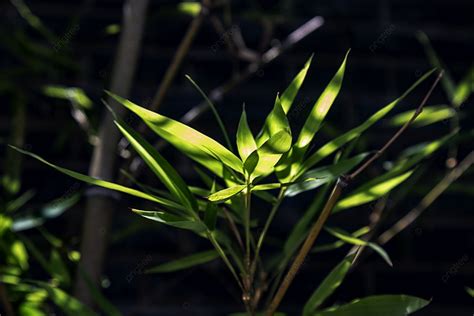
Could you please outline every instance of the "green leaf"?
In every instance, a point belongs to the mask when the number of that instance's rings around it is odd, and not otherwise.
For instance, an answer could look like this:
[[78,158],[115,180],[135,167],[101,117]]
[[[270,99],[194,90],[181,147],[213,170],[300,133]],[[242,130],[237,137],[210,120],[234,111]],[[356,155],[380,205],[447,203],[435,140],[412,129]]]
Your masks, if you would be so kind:
[[176,209],[183,209],[182,206],[172,201],[146,193],[117,184],[95,178],[78,173],[55,165],[49,162],[37,155],[29,152],[10,145],[14,149],[26,155],[30,156],[51,167],[71,177],[84,182],[95,185],[103,187],[109,189],[121,192],[134,196],[147,200],[152,201],[165,206]]
[[28,263],[28,254],[24,245],[20,240],[15,240],[10,246],[10,250],[12,255],[15,259],[15,260],[18,264],[22,270],[27,270],[29,266]]
[[219,253],[215,250],[206,251],[197,253],[174,261],[165,263],[149,269],[145,273],[166,273],[173,272],[181,270],[186,269],[212,261],[219,258]]
[[[340,176],[348,172],[360,163],[367,155],[367,153],[363,153],[348,159],[341,160],[334,164],[313,169],[309,170],[304,174],[302,175],[301,180],[294,184],[289,187],[285,193],[285,196],[291,197],[306,191],[315,189],[326,183],[331,182],[335,180]],[[306,179],[315,179],[315,181],[303,181]]]
[[338,95],[341,88],[346,65],[347,58],[350,51],[348,51],[340,67],[313,107],[300,133],[297,141],[295,144],[295,148],[301,155],[305,153],[310,144],[321,125],[328,112]]
[[54,275],[53,276],[59,280],[57,281],[59,281],[66,286],[70,286],[71,278],[67,267],[60,255],[58,251],[56,249],[52,249],[50,255],[49,261],[50,271],[54,271]]
[[47,85],[43,87],[43,93],[47,96],[54,98],[60,99],[64,99],[70,101],[74,105],[80,106],[85,109],[89,109],[92,108],[93,102],[86,94],[82,89],[75,87],[67,87],[56,85]]
[[472,297],[474,297],[474,289],[473,289],[469,287],[465,287],[466,292]]
[[291,147],[292,138],[290,133],[286,130],[282,130],[275,134],[268,139],[264,144],[259,147],[257,151],[259,159],[254,172],[254,176],[259,176],[266,175],[272,172],[274,168],[283,155],[288,151]]
[[246,161],[249,156],[256,150],[257,150],[257,146],[253,135],[248,124],[245,107],[242,112],[238,127],[236,140],[237,142],[238,151],[242,161]]
[[[455,111],[448,106],[441,105],[443,106],[434,106],[424,107],[422,112],[415,120],[412,125],[416,127],[422,127],[441,121],[449,119],[455,115]],[[390,119],[389,124],[392,126],[402,126],[414,116],[415,110],[404,112],[397,115]]]
[[470,69],[467,74],[457,86],[454,92],[453,98],[452,102],[455,107],[459,107],[468,99],[472,92],[474,92],[474,64]]
[[288,120],[285,112],[282,106],[279,96],[277,96],[275,100],[274,106],[272,110],[267,117],[261,132],[257,138],[256,142],[258,147],[260,147],[266,142],[273,136],[283,131],[290,133],[290,128]]
[[315,312],[318,308],[340,285],[343,281],[352,264],[354,257],[353,255],[345,258],[330,272],[313,293],[309,299],[306,303],[303,310],[303,316],[308,316]]
[[18,217],[15,216],[12,229],[14,232],[22,231],[37,227],[45,223],[47,220],[55,218],[61,215],[70,208],[74,205],[79,202],[82,193],[73,193],[71,194],[67,194],[45,205],[39,210],[39,214],[35,213]]
[[452,102],[454,98],[455,88],[455,83],[444,64],[438,56],[433,48],[427,35],[423,32],[420,31],[416,34],[419,41],[423,46],[428,59],[432,66],[440,70],[446,71],[441,79],[441,83],[450,101]]
[[404,295],[381,295],[377,296],[371,296],[355,300],[350,303],[344,305],[333,307],[323,311],[312,314],[314,316],[379,316],[383,315],[392,316],[404,316],[413,313],[429,304],[429,301],[416,297]]
[[371,248],[376,252],[386,261],[389,266],[393,267],[393,264],[389,256],[384,249],[377,244],[360,239],[340,229],[334,228],[325,227],[325,230],[332,235],[346,243],[358,246],[367,246]]
[[371,116],[363,123],[355,128],[332,140],[324,145],[307,159],[303,164],[301,168],[295,177],[299,176],[311,168],[317,163],[337,150],[342,146],[361,135],[366,130],[385,116],[413,90],[434,72],[436,70],[431,70],[419,79],[406,91],[398,98]]
[[61,289],[55,287],[45,282],[35,281],[31,283],[45,289],[48,293],[48,297],[63,311],[65,315],[71,316],[75,316],[79,315],[84,316],[99,316],[90,309],[75,298],[69,295]]
[[198,234],[200,234],[206,230],[206,226],[201,222],[196,220],[174,215],[161,211],[147,211],[135,209],[132,209],[133,212],[145,218],[155,221],[177,228],[183,229],[190,230]]
[[24,193],[15,199],[7,202],[5,210],[6,210],[6,213],[12,213],[18,210],[23,207],[26,203],[32,199],[35,194],[34,190],[29,190]]
[[[311,251],[311,253],[317,253],[336,249],[340,248],[348,243],[341,240],[338,240],[332,243],[315,246]],[[364,235],[371,231],[368,225],[357,230],[350,234],[351,236],[355,237],[359,237]]]
[[198,2],[182,2],[178,4],[178,11],[181,13],[192,16],[196,16],[200,13],[201,9],[201,4]]
[[414,170],[411,170],[407,172],[400,175],[397,174],[381,182],[377,178],[363,185],[355,190],[346,197],[340,200],[336,205],[333,212],[337,212],[346,209],[354,207],[371,202],[385,195],[408,178],[412,174]]
[[221,177],[223,174],[223,164],[237,172],[243,173],[242,164],[241,160],[225,147],[216,141],[184,124],[139,106],[110,92],[107,92],[111,97],[136,114],[156,133],[185,154]]
[[287,88],[282,94],[280,100],[281,98],[281,105],[285,113],[288,113],[300,88],[304,81],[308,70],[310,66],[312,61],[313,56],[312,54],[306,62],[302,70],[295,77]]
[[222,202],[234,196],[244,190],[247,186],[245,185],[236,185],[216,192],[208,196],[209,201],[214,202]]
[[172,167],[170,163],[159,154],[157,150],[137,133],[129,127],[124,122],[115,121],[115,123],[121,132],[128,140],[149,167],[174,196],[191,212],[197,212],[198,209],[196,200],[190,191],[188,187],[176,170]]

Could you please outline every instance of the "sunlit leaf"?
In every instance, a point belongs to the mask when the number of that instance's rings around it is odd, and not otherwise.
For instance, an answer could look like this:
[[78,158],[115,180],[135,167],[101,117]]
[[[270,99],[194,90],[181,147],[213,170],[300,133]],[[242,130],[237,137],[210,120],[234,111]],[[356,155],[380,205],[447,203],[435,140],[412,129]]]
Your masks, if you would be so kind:
[[[225,147],[216,141],[184,124],[139,106],[129,101],[111,93],[107,92],[110,96],[140,117],[152,130],[167,141],[192,159],[196,161],[218,175],[222,177],[223,173],[222,162],[228,167],[240,173],[243,173],[241,160]],[[216,160],[217,156],[221,160]]]
[[304,154],[321,125],[328,112],[335,100],[341,88],[346,65],[346,63],[349,52],[348,51],[339,69],[331,80],[314,105],[303,127],[295,144],[296,150],[302,154]]
[[383,315],[392,316],[404,316],[413,313],[429,304],[429,301],[416,297],[404,295],[382,295],[378,296],[371,296],[355,300],[347,304],[334,307],[312,314],[315,316],[379,316]]
[[246,161],[250,154],[256,150],[257,150],[257,146],[253,135],[248,124],[245,107],[242,112],[238,127],[236,139],[238,151],[242,161]]
[[434,72],[436,70],[431,70],[419,79],[406,91],[398,98],[371,116],[363,123],[355,128],[332,140],[325,144],[308,158],[303,164],[296,177],[302,174],[307,170],[308,170],[320,161],[331,154],[350,141],[358,137],[366,130],[386,115],[413,90]]
[[45,282],[34,281],[36,282],[30,282],[40,287],[45,289],[48,293],[48,298],[53,301],[55,305],[59,307],[65,315],[71,316],[75,316],[79,315],[84,316],[99,316],[94,312],[90,308],[83,304],[75,298],[69,295],[61,289],[55,287]]
[[93,104],[92,100],[90,99],[82,89],[75,87],[67,87],[55,85],[48,85],[43,87],[43,93],[47,96],[54,98],[68,100],[73,104],[81,107],[86,109],[90,109]]
[[454,106],[456,107],[460,107],[469,97],[474,91],[474,64],[469,70],[467,74],[463,79],[457,86],[454,92],[453,100],[452,101]]
[[26,155],[30,156],[51,167],[71,177],[84,182],[124,193],[144,199],[155,202],[162,205],[170,207],[176,209],[182,209],[182,206],[172,201],[159,197],[152,195],[133,189],[120,185],[88,176],[66,169],[55,165],[45,160],[37,155],[21,149],[11,146],[11,147],[20,152]]
[[[415,120],[412,125],[416,127],[421,127],[429,125],[437,122],[446,120],[450,118],[455,115],[455,111],[447,106],[431,106],[427,107],[424,107],[422,112]],[[390,119],[390,126],[401,126],[411,119],[415,113],[415,109],[410,111],[404,112],[397,115]]]
[[282,94],[280,98],[282,107],[285,113],[288,113],[300,88],[304,81],[308,70],[311,64],[313,56],[312,54],[306,62],[302,70],[295,77],[287,88]]
[[474,297],[474,289],[473,289],[469,287],[465,287],[466,292],[472,297]]
[[372,180],[358,188],[337,203],[334,209],[334,213],[335,212],[365,204],[375,200],[385,195],[408,178],[412,174],[414,170],[411,170],[407,172],[400,175],[396,175],[381,182],[377,182],[377,179]]
[[147,270],[146,273],[166,273],[173,272],[181,270],[186,269],[212,261],[219,258],[219,254],[216,250],[206,251],[197,253],[183,258],[162,264]]
[[[319,245],[315,246],[311,251],[313,253],[328,251],[340,248],[345,245],[347,245],[347,243],[341,240],[338,240],[332,243]],[[360,237],[370,232],[370,227],[366,226],[357,230],[352,233],[350,233],[351,236],[356,237]]]
[[246,185],[236,185],[216,192],[208,196],[209,201],[214,202],[221,202],[226,200],[232,197],[237,194],[238,194],[246,188]]
[[192,16],[196,16],[200,13],[201,9],[201,4],[198,2],[182,2],[178,4],[178,11],[184,14]]
[[257,149],[258,155],[258,162],[255,168],[254,175],[258,176],[261,175],[266,175],[273,171],[275,166],[284,154],[291,148],[292,138],[290,133],[286,130],[282,130],[272,136],[263,144]]
[[191,212],[197,211],[197,203],[195,198],[190,191],[188,187],[176,170],[172,167],[170,163],[161,156],[155,148],[136,132],[122,122],[116,121],[115,122],[121,132],[128,140],[134,148],[153,172],[178,200]]
[[272,110],[267,117],[261,132],[258,136],[256,141],[259,148],[273,136],[283,131],[290,133],[290,128],[288,120],[285,112],[282,106],[279,96],[277,96],[275,100],[274,106]]
[[340,285],[343,281],[352,264],[354,256],[350,256],[345,258],[330,272],[313,293],[309,299],[304,306],[303,312],[303,316],[309,316],[313,314],[318,308]]
[[27,270],[29,266],[28,261],[28,254],[24,245],[20,240],[15,240],[10,246],[10,250],[13,257],[18,264],[22,270]]

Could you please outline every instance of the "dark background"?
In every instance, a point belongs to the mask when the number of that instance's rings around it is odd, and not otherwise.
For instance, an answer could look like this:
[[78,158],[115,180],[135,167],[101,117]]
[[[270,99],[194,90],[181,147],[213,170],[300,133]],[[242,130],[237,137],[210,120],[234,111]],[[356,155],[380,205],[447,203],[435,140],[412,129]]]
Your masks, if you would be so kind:
[[[418,30],[425,31],[457,82],[462,78],[474,61],[474,4],[473,0],[429,1],[398,0],[388,1],[282,1],[278,6],[271,1],[260,1],[263,12],[281,15],[281,22],[275,28],[274,39],[283,39],[294,29],[316,15],[324,17],[326,24],[225,97],[217,106],[231,135],[235,134],[242,104],[246,104],[252,128],[256,131],[273,104],[275,93],[283,90],[311,54],[315,54],[312,66],[297,102],[308,107],[318,96],[340,64],[347,49],[352,48],[342,90],[330,113],[328,125],[338,133],[358,124],[373,112],[397,97],[423,73],[431,68],[424,51],[414,34]],[[392,269],[376,256],[369,256],[352,272],[335,297],[341,302],[372,294],[405,293],[433,300],[419,315],[473,315],[474,305],[463,286],[474,286],[474,214],[472,197],[451,191],[444,195],[414,224],[388,244],[386,249],[395,263]],[[44,0],[27,2],[33,12],[57,34],[65,34],[76,16],[79,27],[65,48],[72,55],[75,65],[71,68],[52,64],[59,69],[43,75],[39,72],[17,79],[34,101],[28,102],[27,143],[29,149],[62,166],[87,173],[92,149],[81,130],[73,123],[67,103],[44,97],[37,90],[43,83],[82,87],[95,103],[89,114],[97,123],[104,110],[100,100],[107,85],[119,35],[108,35],[103,31],[107,25],[121,22],[122,2],[113,0],[76,2]],[[127,315],[218,315],[240,309],[237,292],[225,268],[216,262],[181,273],[165,275],[137,275],[128,283],[127,275],[144,262],[148,267],[208,247],[196,241],[192,234],[182,233],[141,219],[126,210],[134,201],[122,196],[120,209],[115,212],[113,230],[104,273],[105,294]],[[172,1],[153,1],[148,13],[142,52],[130,99],[143,106],[149,103],[191,19],[166,13],[176,3]],[[202,100],[183,76],[187,73],[207,92],[230,77],[235,66],[222,44],[217,51],[211,48],[220,38],[207,21],[197,36],[160,111],[176,119]],[[340,258],[344,251],[310,256],[284,302],[285,308],[296,313],[325,274]],[[24,159],[23,188],[37,188],[36,204],[66,194],[76,182],[31,159]],[[247,46],[258,49],[262,25],[249,17],[253,1],[238,1],[232,4],[234,23],[240,26]],[[48,228],[77,247],[81,227],[83,202],[48,224]],[[285,238],[289,223],[295,223],[313,195],[309,194],[286,202],[271,230],[271,236]],[[442,123],[425,128],[410,131],[387,153],[389,158],[408,146],[446,134],[450,124]],[[7,1],[0,5],[0,19],[2,42],[6,43],[15,29],[22,29],[34,39],[36,35]],[[332,220],[346,227],[367,224],[367,210],[363,208]],[[182,159],[174,150],[166,149],[165,156],[191,181],[198,181],[187,160]],[[368,135],[367,148],[375,149],[394,132],[379,123]],[[6,135],[11,126],[9,98],[2,97],[0,108],[0,135]],[[0,43],[0,66],[3,72],[23,61]],[[213,118],[208,112],[192,126],[217,138],[219,133]],[[405,200],[396,219],[416,205],[428,188],[419,188]],[[411,109],[417,104],[428,87],[423,84],[397,111]],[[472,129],[472,96],[463,106],[463,130]],[[444,172],[445,153],[430,162],[433,181]],[[465,255],[469,259],[448,282],[441,281],[444,274]],[[439,86],[429,104],[446,104],[447,97]],[[388,35],[373,52],[370,48],[385,31]],[[460,180],[472,189],[472,171]],[[472,145],[460,150],[460,158],[472,149]],[[302,122],[302,113],[291,118],[295,123]],[[327,129],[323,137],[327,138],[332,133]],[[239,67],[243,68],[246,63],[240,60]]]

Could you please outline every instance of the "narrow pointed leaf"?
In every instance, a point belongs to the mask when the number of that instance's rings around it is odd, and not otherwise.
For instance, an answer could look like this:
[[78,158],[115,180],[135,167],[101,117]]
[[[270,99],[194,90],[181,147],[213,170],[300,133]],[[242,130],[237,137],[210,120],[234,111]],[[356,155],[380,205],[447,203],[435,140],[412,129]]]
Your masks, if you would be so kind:
[[453,105],[456,107],[460,107],[468,98],[474,91],[474,65],[472,65],[466,76],[463,79],[457,86],[454,92],[453,99]]
[[342,85],[347,59],[349,53],[348,51],[339,69],[314,105],[299,135],[297,142],[295,143],[295,147],[304,154],[320,127],[323,121],[338,95]]
[[237,133],[237,143],[238,151],[242,161],[246,161],[246,160],[250,155],[253,152],[257,149],[257,146],[255,140],[248,124],[246,113],[245,109],[243,109],[238,128]]
[[[423,127],[431,124],[449,119],[455,115],[455,111],[448,106],[434,106],[424,107],[421,113],[412,124],[415,127]],[[401,113],[395,116],[390,119],[390,126],[401,126],[411,119],[413,117],[415,110],[405,112]]]
[[178,271],[190,268],[199,265],[204,264],[219,258],[219,253],[215,250],[206,251],[197,253],[174,261],[168,262],[146,270],[146,273],[166,273]]
[[221,202],[226,200],[238,194],[246,188],[246,185],[236,185],[216,192],[208,196],[209,201],[214,202]]
[[302,174],[324,158],[332,154],[342,146],[361,135],[365,131],[374,124],[385,116],[413,90],[434,72],[436,70],[431,70],[419,79],[406,91],[398,98],[371,116],[362,124],[338,137],[327,143],[309,157],[303,164],[297,175],[298,176]]
[[135,209],[132,209],[133,212],[145,218],[165,224],[174,227],[182,229],[190,230],[194,232],[199,234],[206,230],[205,225],[201,222],[194,219],[185,218],[180,216],[173,215],[162,211],[147,211]]
[[283,110],[280,98],[277,95],[275,102],[274,107],[267,117],[261,132],[257,138],[256,142],[258,147],[260,147],[266,142],[273,136],[282,131],[285,130],[289,132],[290,128],[288,120],[285,111]]
[[375,200],[385,195],[408,178],[412,174],[414,170],[411,170],[407,172],[400,175],[398,174],[390,178],[386,179],[382,182],[377,183],[374,181],[370,181],[362,186],[355,190],[346,197],[340,200],[335,206],[334,211],[335,212],[365,204]]
[[197,203],[195,198],[190,191],[188,187],[176,170],[172,167],[170,163],[161,156],[155,148],[144,139],[136,132],[129,127],[124,122],[115,121],[115,123],[121,132],[128,140],[149,167],[174,196],[190,211],[197,211]]
[[303,316],[309,316],[313,314],[318,308],[340,285],[343,281],[352,264],[354,256],[350,256],[343,259],[326,277],[319,286],[313,293],[309,299],[306,303],[303,310]]
[[388,265],[392,267],[393,264],[389,256],[385,250],[377,244],[363,240],[351,234],[340,229],[334,228],[325,227],[325,230],[332,235],[346,243],[358,246],[367,246],[371,248],[381,256],[383,260],[385,260]]
[[259,159],[257,164],[255,168],[254,175],[258,176],[262,175],[266,175],[272,172],[274,168],[283,155],[291,148],[292,138],[290,133],[286,130],[282,130],[269,138],[261,147],[257,149]]
[[300,88],[304,81],[308,70],[310,66],[312,61],[313,56],[312,54],[306,62],[302,70],[295,77],[287,88],[282,94],[280,100],[281,98],[281,104],[283,109],[285,113],[288,113]]
[[355,300],[350,303],[344,305],[333,307],[323,311],[312,314],[314,316],[379,316],[383,315],[392,316],[405,316],[414,313],[429,304],[429,301],[416,297],[404,295],[381,295],[377,296],[371,296]]
[[155,202],[164,206],[170,207],[176,209],[182,209],[182,206],[172,201],[146,193],[130,188],[110,182],[102,180],[81,174],[55,165],[49,162],[37,155],[21,149],[11,146],[11,147],[20,152],[26,155],[30,156],[51,167],[71,177],[84,182],[94,185],[100,186],[109,189],[125,193],[134,196],[147,200]]
[[215,172],[222,171],[222,168],[215,170],[214,165],[209,165],[208,162],[212,162],[216,163],[215,156],[218,156],[225,165],[238,172],[242,173],[242,163],[239,158],[221,144],[209,137],[182,123],[139,106],[110,92],[107,92],[111,97],[136,114],[156,133],[167,141],[192,159],[202,164],[206,167]]
[[[336,163],[332,165],[322,167],[309,170],[302,176],[300,181],[290,186],[285,193],[286,196],[291,197],[306,191],[315,189],[326,183],[331,182],[335,180],[340,176],[348,172],[360,163],[367,155],[367,153],[363,153],[348,159],[341,160]],[[306,179],[317,179],[314,181],[303,181]]]

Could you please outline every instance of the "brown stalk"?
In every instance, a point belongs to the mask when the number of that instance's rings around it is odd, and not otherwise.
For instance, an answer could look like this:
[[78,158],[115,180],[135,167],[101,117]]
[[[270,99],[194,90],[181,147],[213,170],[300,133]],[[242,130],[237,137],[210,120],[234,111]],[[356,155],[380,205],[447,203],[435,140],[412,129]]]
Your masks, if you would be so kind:
[[343,188],[347,186],[354,178],[365,170],[391,146],[410,125],[421,113],[425,104],[443,75],[443,71],[441,71],[411,118],[387,141],[385,145],[381,148],[370,158],[352,173],[346,176],[341,176],[338,180],[333,189],[320,215],[315,223],[312,227],[304,243],[289,269],[278,290],[270,304],[266,312],[266,316],[273,316],[277,310],[290,285],[295,277],[317,238],[322,228],[332,211],[338,200]]

